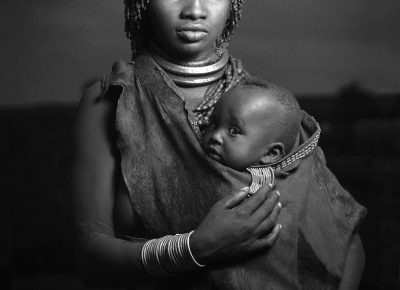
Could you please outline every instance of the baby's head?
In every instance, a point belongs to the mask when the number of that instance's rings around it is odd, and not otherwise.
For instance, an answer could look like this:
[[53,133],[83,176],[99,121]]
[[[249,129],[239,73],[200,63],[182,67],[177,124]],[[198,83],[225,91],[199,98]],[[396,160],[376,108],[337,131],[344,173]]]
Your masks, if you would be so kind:
[[224,94],[217,103],[210,119],[210,125],[206,132],[202,143],[206,152],[210,157],[231,168],[241,171],[250,166],[267,165],[278,161],[291,151],[298,139],[300,134],[301,112],[298,102],[291,93],[281,88],[251,77],[240,85]]

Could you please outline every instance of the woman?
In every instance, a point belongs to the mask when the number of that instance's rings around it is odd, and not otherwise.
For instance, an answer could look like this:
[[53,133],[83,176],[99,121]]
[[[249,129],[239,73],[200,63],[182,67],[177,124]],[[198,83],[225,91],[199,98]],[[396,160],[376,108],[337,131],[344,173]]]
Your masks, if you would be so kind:
[[[281,207],[278,192],[269,186],[262,187],[253,198],[247,198],[247,190],[237,190],[249,184],[249,175],[225,167],[207,158],[198,141],[219,96],[248,76],[239,61],[230,56],[226,49],[230,36],[240,20],[243,0],[126,0],[126,32],[132,41],[133,63],[116,62],[111,74],[87,90],[81,102],[77,128],[77,154],[75,170],[75,214],[78,242],[78,261],[84,278],[90,284],[106,287],[145,287],[149,289],[166,289],[170,287],[186,289],[275,289],[298,288],[311,284],[291,270],[297,271],[286,253],[284,264],[279,261],[279,251],[285,251],[285,242],[293,233],[282,235],[282,243],[276,242],[282,228],[277,222]],[[351,232],[344,237],[342,243],[351,243],[355,248],[338,262],[342,268],[336,276],[325,270],[323,284],[337,286],[343,273],[351,273],[350,285],[359,281],[362,249],[358,236],[352,237]],[[177,261],[169,251],[159,255],[168,260],[167,266],[152,249],[150,239],[186,232]],[[345,230],[353,229],[359,221],[358,217]],[[292,264],[289,269],[279,269],[288,263]],[[155,240],[161,250],[162,240]],[[346,267],[356,262],[356,267]]]

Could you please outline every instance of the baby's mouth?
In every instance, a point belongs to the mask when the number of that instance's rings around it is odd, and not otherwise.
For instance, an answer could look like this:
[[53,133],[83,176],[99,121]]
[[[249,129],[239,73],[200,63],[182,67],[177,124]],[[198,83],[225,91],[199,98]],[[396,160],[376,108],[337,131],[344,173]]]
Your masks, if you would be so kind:
[[209,157],[217,161],[221,161],[222,160],[222,156],[220,154],[215,148],[211,147],[207,147],[206,152]]

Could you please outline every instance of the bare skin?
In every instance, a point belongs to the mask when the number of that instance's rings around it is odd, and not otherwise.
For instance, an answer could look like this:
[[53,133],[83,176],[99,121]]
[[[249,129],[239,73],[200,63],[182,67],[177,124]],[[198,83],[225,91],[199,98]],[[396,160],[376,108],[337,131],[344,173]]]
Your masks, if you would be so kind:
[[159,54],[169,60],[177,64],[183,64],[204,59],[211,55],[214,51],[216,39],[222,32],[229,14],[230,5],[230,1],[224,0],[166,0],[151,0],[149,6],[149,15],[151,35],[151,40],[155,45]]
[[298,128],[300,121],[300,109],[294,113],[289,114],[279,102],[274,101],[274,93],[270,90],[258,87],[238,87],[232,89],[220,98],[210,119],[211,124],[207,130],[203,140],[203,146],[207,153],[211,153],[210,157],[229,167],[241,171],[250,166],[263,165],[273,163],[284,157],[285,152],[289,152],[291,148],[286,148],[285,144],[287,143],[282,133],[289,130],[295,132],[296,136],[299,134],[299,130],[292,129],[292,127]]
[[365,254],[363,246],[359,234],[354,234],[351,241],[346,259],[345,267],[341,283],[339,289],[342,290],[353,290],[358,289],[362,275],[365,264]]

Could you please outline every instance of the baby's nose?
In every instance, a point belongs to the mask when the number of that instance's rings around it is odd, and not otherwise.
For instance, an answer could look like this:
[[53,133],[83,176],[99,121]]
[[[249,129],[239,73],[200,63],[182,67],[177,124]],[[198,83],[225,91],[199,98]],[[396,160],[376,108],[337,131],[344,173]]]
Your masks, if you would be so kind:
[[210,132],[209,143],[214,144],[222,145],[223,141],[223,139],[221,133],[217,130],[212,131],[214,132]]

